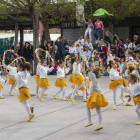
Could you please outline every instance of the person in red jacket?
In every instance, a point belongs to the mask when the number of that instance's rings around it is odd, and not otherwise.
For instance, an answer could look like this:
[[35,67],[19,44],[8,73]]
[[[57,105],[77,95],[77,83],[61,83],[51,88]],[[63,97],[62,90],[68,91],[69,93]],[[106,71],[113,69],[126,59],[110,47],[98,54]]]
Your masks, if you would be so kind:
[[104,65],[105,65],[107,58],[107,47],[106,43],[104,43],[104,47],[103,50],[104,54],[103,57],[103,61]]

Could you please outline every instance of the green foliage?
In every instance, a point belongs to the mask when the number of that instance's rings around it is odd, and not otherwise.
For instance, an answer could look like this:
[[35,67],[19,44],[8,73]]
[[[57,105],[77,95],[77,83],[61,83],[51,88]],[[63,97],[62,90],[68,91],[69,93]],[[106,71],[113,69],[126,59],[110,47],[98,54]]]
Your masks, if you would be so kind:
[[[109,13],[114,15],[113,17],[109,16],[105,18],[109,21],[108,22],[116,23],[115,24],[119,22],[119,21],[124,19],[125,17],[129,17],[131,13],[129,9],[131,5],[135,4],[134,3],[133,0],[90,0],[90,2],[88,3],[86,3],[86,7],[90,8],[89,9],[89,12],[91,8],[95,10],[92,10],[92,12],[93,14],[97,9],[102,8],[108,11]],[[91,14],[91,13],[89,14],[90,13],[86,14],[86,17],[88,18],[91,16],[87,16]]]

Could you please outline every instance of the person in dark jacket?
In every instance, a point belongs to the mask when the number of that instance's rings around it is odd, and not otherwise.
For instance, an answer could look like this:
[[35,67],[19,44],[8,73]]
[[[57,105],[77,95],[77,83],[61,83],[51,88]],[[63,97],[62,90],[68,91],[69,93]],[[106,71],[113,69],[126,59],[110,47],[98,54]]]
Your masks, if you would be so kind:
[[[64,60],[65,58],[66,51],[65,50],[65,45],[67,45],[67,42],[64,37],[60,37],[56,40],[55,45],[57,45],[58,49],[57,50],[58,59],[60,60]],[[58,42],[58,40],[59,40],[59,41]]]
[[42,51],[42,55],[45,59],[45,54],[46,56],[45,52],[43,52],[47,50],[48,50],[47,41],[45,39],[44,42],[41,46],[41,47],[44,51]]
[[32,76],[33,74],[33,47],[30,45],[31,44],[27,42],[26,41],[25,46],[23,50],[24,54],[23,52],[23,57],[25,58],[26,62],[29,62],[32,66]]
[[106,31],[104,38],[105,41],[109,43],[111,43],[111,41],[109,37],[107,32]]

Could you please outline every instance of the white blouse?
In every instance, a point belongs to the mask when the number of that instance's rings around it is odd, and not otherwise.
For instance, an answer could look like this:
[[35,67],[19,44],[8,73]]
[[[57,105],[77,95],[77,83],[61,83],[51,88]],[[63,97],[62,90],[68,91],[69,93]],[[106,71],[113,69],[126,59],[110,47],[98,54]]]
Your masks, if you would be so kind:
[[74,62],[73,67],[73,72],[71,73],[76,74],[80,74],[81,70],[81,65],[79,63],[77,67],[77,63],[75,62]]
[[76,53],[75,50],[77,48],[71,47],[69,49],[69,53],[71,54]]
[[24,87],[28,88],[28,87],[27,83],[30,77],[30,73],[27,71],[20,71],[16,74],[13,74],[9,72],[9,76],[10,76],[15,79],[17,79],[18,83],[18,88],[20,88]]
[[93,50],[93,48],[92,43],[87,43],[87,48],[88,46],[90,50],[91,49],[92,52]]
[[91,51],[87,51],[89,52],[85,51],[84,50],[83,55],[87,57],[88,61],[91,57]]
[[17,67],[14,67],[9,65],[5,68],[7,68],[11,74],[17,74]]
[[89,73],[89,79],[91,80],[90,85],[90,96],[93,92],[97,92],[101,93],[101,87],[100,89],[98,81],[94,73],[90,72]]
[[110,79],[111,80],[122,79],[122,76],[119,76],[119,71],[118,73],[117,69],[111,68],[110,71],[109,75]]
[[[57,72],[57,78],[62,79],[64,79],[65,75],[64,68],[60,68],[60,66]],[[69,68],[67,68],[66,71],[67,74],[69,72]]]
[[136,83],[134,84],[129,84],[129,87],[126,87],[126,91],[129,93],[131,93],[131,96],[134,97],[140,95],[140,83]]
[[1,78],[1,75],[0,78],[0,82],[4,83],[5,81],[5,80]]
[[109,61],[112,59],[112,54],[109,54],[107,58],[107,65],[109,65]]
[[47,73],[52,71],[54,68],[52,66],[51,68],[45,67],[40,64],[37,66],[39,66],[40,74],[40,78],[44,79],[45,77],[46,79],[48,74]]
[[39,64],[40,66],[39,62],[36,69],[36,75],[39,75],[40,77],[40,69],[38,68],[40,68]]

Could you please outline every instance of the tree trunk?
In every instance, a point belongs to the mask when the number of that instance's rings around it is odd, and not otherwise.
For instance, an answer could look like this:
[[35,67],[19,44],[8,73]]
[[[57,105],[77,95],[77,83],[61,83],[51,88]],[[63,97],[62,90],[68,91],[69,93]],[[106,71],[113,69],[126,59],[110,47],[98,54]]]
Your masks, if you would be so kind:
[[39,14],[37,13],[38,14],[33,14],[33,18],[32,16],[33,20],[33,50],[34,64],[34,74],[36,74],[37,60],[35,53],[36,48],[39,48],[39,19],[38,21]]
[[49,37],[50,39],[49,28],[49,19],[47,17],[46,20],[43,22],[42,22],[44,30],[45,37],[46,41]]
[[109,24],[109,31],[113,36],[113,23],[111,21]]
[[14,52],[16,52],[16,46],[18,43],[18,22],[19,21],[15,20],[15,39],[14,48]]

